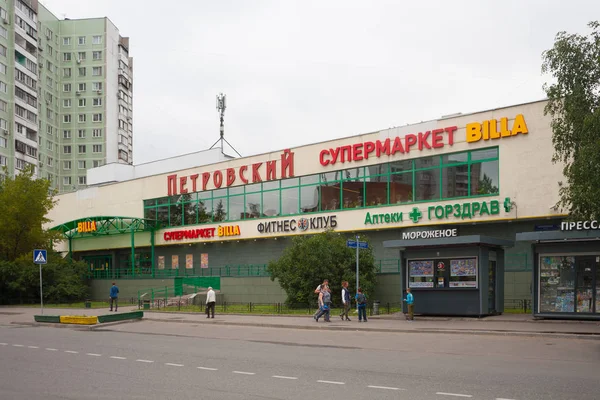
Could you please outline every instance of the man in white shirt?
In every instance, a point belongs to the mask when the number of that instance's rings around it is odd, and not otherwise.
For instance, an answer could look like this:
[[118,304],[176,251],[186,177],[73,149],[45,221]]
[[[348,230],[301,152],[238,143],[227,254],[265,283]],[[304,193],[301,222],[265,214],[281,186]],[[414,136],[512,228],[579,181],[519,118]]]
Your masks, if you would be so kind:
[[206,313],[208,319],[212,313],[212,318],[214,318],[215,307],[216,301],[216,295],[212,287],[209,287],[208,289],[206,301]]

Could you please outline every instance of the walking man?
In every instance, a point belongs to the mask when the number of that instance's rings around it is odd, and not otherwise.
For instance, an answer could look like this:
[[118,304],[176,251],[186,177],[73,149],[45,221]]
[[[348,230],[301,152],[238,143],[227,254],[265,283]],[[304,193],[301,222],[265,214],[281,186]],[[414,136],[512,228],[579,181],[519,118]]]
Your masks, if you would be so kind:
[[115,282],[113,282],[111,287],[109,296],[110,300],[110,311],[113,311],[113,301],[114,303],[114,311],[117,312],[118,306],[118,300],[119,288],[117,287]]
[[206,312],[207,318],[212,317],[210,318],[214,318],[216,299],[216,295],[212,287],[209,287],[208,289],[206,303]]
[[344,316],[346,321],[351,321],[348,316],[349,311],[351,303],[351,299],[349,290],[348,289],[348,283],[349,282],[345,281],[342,284],[342,305],[343,307],[340,316],[342,320],[344,320]]
[[[314,291],[315,294],[320,295],[321,291],[323,287],[328,286],[328,279],[325,279],[321,285],[320,283]],[[319,306],[313,315],[313,318],[315,318],[320,311],[321,306],[320,301],[321,300],[318,300],[319,304]]]
[[407,303],[408,313],[406,316],[407,321],[408,320],[414,320],[414,297],[411,292],[411,288],[407,288],[407,294],[406,299],[403,300]]

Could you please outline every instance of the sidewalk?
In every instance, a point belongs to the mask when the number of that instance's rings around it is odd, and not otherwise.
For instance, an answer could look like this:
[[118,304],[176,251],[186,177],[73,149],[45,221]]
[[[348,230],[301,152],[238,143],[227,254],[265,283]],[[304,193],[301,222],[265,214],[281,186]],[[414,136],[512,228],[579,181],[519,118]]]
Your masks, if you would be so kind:
[[[414,321],[406,321],[402,314],[369,317],[369,323],[359,323],[356,315],[351,316],[352,322],[342,321],[337,314],[331,317],[331,323],[315,322],[311,316],[276,316],[260,315],[216,314],[215,319],[207,319],[205,315],[198,313],[145,311],[143,320],[166,323],[208,324],[257,327],[299,329],[320,329],[350,331],[394,332],[403,333],[442,333],[510,335],[576,337],[586,337],[600,340],[600,321],[534,320],[531,315],[504,315],[484,318],[416,317]],[[0,307],[0,325],[17,324],[28,324],[33,322],[33,316],[40,313],[40,308]],[[102,315],[111,313],[106,309],[44,309],[44,315]],[[136,306],[119,307],[119,312],[126,312],[138,310]]]

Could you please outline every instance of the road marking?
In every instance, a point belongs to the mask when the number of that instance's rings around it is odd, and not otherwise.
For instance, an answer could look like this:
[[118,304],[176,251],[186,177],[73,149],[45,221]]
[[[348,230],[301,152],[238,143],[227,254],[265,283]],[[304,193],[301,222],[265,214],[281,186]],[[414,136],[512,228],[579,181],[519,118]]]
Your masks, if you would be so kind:
[[126,357],[114,356],[110,356],[111,359],[113,359],[126,360]]
[[185,365],[181,364],[167,363],[166,363],[164,364],[170,366],[182,367]]
[[367,387],[376,389],[393,390],[406,390],[404,389],[394,387],[376,386],[369,386]]
[[51,351],[59,351],[57,349],[53,348],[46,348],[46,350]]
[[65,353],[78,354],[78,351],[76,351],[66,350]]
[[37,349],[40,347],[36,346],[28,346],[28,348],[33,349]]
[[250,372],[238,371],[234,371],[232,372],[236,374],[251,375],[255,375],[255,373]]
[[135,361],[139,362],[146,363],[151,363],[155,362],[151,360],[138,359]]
[[452,393],[438,392],[435,394],[440,395],[448,396],[461,397],[469,398],[473,397],[472,395],[460,394]]
[[204,370],[215,371],[219,370],[217,368],[201,367],[196,367],[199,369]]
[[0,345],[5,346],[8,344],[6,343],[0,343]]
[[513,399],[499,398],[496,398],[496,400],[515,400]]
[[100,357],[101,355],[102,354],[90,353],[86,353],[86,355],[91,356]]
[[317,380],[317,382],[322,383],[335,384],[339,385],[343,385],[346,383],[342,382],[331,381],[321,380]]
[[276,375],[271,377],[275,378],[282,379],[297,380],[299,378],[295,377],[283,376],[278,376]]
[[24,345],[18,344],[13,344],[14,347],[24,347]]

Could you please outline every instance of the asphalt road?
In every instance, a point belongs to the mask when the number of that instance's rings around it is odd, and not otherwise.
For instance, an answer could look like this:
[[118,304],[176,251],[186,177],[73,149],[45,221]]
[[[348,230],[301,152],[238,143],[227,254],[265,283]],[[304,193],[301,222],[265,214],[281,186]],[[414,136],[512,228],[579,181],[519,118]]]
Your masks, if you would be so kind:
[[341,399],[486,399],[551,399],[580,400],[600,398],[600,340],[517,338],[495,336],[323,331],[222,326],[197,326],[179,323],[137,322],[95,331],[80,331],[67,328],[0,326],[0,400],[71,399],[228,399],[301,399],[314,398]]

